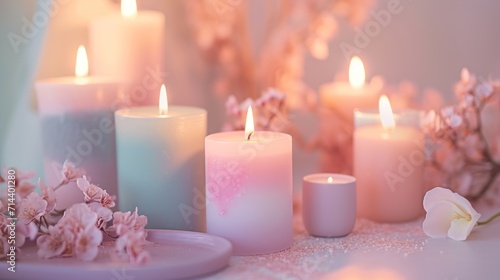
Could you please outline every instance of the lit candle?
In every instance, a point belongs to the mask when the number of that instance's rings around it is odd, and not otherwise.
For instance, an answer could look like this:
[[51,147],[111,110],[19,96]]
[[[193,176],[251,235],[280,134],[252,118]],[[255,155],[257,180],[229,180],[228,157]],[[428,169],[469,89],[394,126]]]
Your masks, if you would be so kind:
[[358,216],[381,222],[399,222],[408,221],[418,217],[422,212],[423,186],[424,139],[422,132],[412,126],[396,125],[389,101],[386,96],[381,96],[379,103],[380,118],[381,124],[360,126],[356,128],[354,135],[354,174],[357,179],[357,194]]
[[132,90],[131,97],[135,103],[153,105],[157,103],[156,96],[161,84],[156,74],[161,68],[164,34],[165,17],[162,13],[154,11],[137,11],[136,0],[121,0],[121,14],[117,13],[93,20],[89,26],[89,39],[92,52],[90,56],[93,67],[92,74],[115,76],[125,80],[136,86]]
[[[112,195],[117,195],[116,160],[114,121],[113,112],[122,103],[121,86],[115,79],[102,77],[88,76],[88,63],[85,48],[80,46],[77,53],[75,76],[54,78],[38,81],[35,85],[38,103],[38,109],[41,116],[42,136],[45,175],[47,183],[54,186],[60,182],[62,163],[67,159],[71,161],[78,167],[84,168],[91,177],[93,183],[97,184]],[[75,203],[83,202],[83,197],[81,192],[74,184],[61,188],[55,193],[58,202],[57,209],[65,209]]]
[[206,137],[205,142],[207,213],[207,233],[223,237],[231,241],[235,255],[249,255],[274,252],[285,249],[291,246],[293,239],[292,208],[292,138],[288,134],[266,131],[253,131],[253,117],[249,106],[245,131],[235,131],[212,134]]
[[162,85],[159,105],[152,107],[135,107],[122,109],[115,112],[119,193],[120,199],[119,208],[123,211],[133,211],[137,206],[148,218],[148,228],[154,228],[199,231],[205,231],[204,179],[204,166],[203,162],[204,140],[206,133],[206,111],[202,108],[179,106],[168,106],[165,87]]
[[303,178],[302,201],[302,211],[304,226],[311,235],[326,237],[335,237],[344,236],[350,233],[354,227],[356,219],[356,180],[354,177],[342,174],[329,173],[310,174]]
[[320,90],[321,102],[325,107],[333,110],[342,118],[352,124],[353,116],[353,110],[356,108],[371,108],[376,106],[380,91],[383,85],[380,79],[372,79],[371,84],[365,84],[365,73],[364,66],[360,58],[356,56],[351,59],[349,67],[349,82],[343,81],[338,81],[322,86]]

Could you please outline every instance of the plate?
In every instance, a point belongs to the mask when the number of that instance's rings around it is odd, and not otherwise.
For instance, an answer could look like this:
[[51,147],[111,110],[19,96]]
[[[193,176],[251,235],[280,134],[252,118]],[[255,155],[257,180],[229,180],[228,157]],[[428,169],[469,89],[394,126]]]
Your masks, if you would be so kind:
[[93,262],[85,262],[75,258],[65,258],[43,259],[38,258],[36,254],[37,249],[34,244],[23,246],[16,260],[15,272],[8,271],[5,260],[0,263],[0,279],[27,279],[52,280],[56,279],[87,280],[125,280],[154,279],[174,279],[198,276],[217,271],[227,266],[232,252],[231,243],[225,239],[203,233],[171,230],[148,230],[147,240],[154,243],[147,245],[147,249],[150,253],[151,257],[147,263],[142,265],[135,265],[111,259],[114,248],[113,244],[104,245],[99,248],[99,254]]

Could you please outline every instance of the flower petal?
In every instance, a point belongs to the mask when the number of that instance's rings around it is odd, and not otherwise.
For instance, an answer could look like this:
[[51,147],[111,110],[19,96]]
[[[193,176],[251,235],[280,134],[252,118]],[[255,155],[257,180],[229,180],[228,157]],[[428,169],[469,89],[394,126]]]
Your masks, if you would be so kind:
[[471,222],[465,219],[454,219],[451,223],[451,225],[448,231],[448,237],[455,240],[460,241],[466,240],[466,239],[472,230],[475,225],[476,224]]
[[425,210],[427,211],[426,217],[423,223],[423,229],[425,234],[433,238],[447,237],[450,225],[455,216],[455,212],[456,208],[454,204],[447,201],[439,201],[441,202],[434,203],[433,207]]
[[427,212],[437,204],[441,203],[444,201],[448,200],[453,200],[453,193],[451,190],[444,188],[440,187],[436,187],[429,191],[425,194],[423,202],[424,208]]
[[453,199],[457,207],[464,212],[466,212],[463,214],[470,214],[471,216],[478,215],[480,216],[477,211],[473,208],[471,204],[467,199],[456,193],[453,193]]

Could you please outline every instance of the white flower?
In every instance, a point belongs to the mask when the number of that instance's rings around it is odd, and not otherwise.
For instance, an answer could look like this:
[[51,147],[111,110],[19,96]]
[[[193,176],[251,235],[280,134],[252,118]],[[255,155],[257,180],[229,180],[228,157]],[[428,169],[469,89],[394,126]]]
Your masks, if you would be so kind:
[[481,215],[475,211],[468,200],[456,193],[444,188],[436,187],[426,193],[423,203],[427,213],[423,225],[424,233],[433,238],[437,238],[448,237],[455,240],[465,240],[473,229]]

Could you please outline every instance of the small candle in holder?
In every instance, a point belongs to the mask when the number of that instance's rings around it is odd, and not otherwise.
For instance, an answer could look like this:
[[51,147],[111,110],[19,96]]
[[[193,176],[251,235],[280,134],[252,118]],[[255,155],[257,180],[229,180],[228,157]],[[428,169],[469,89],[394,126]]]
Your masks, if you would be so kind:
[[[419,122],[412,120],[419,115],[412,112],[401,112],[397,119],[393,114],[389,101],[386,96],[381,96],[379,104],[380,116],[366,115],[357,112],[355,117],[364,119],[356,120],[357,125],[354,136],[354,174],[357,179],[357,192],[358,216],[367,218],[379,222],[402,222],[416,219],[423,211],[422,203],[423,195],[423,170],[425,157],[424,150],[424,140],[423,133],[413,125]],[[381,123],[370,124],[374,119],[379,119]]]
[[302,208],[303,220],[306,230],[312,235],[322,237],[338,237],[347,235],[353,230],[356,219],[356,180],[353,176],[333,173],[319,173],[305,176],[303,180],[302,199],[303,203]]
[[290,247],[293,241],[292,168],[292,139],[290,135],[282,133],[267,131],[253,131],[253,120],[250,106],[247,118],[246,131],[233,131],[212,134],[206,137],[205,142],[207,213],[207,233],[224,237],[232,243],[235,255],[251,255],[275,252]]

